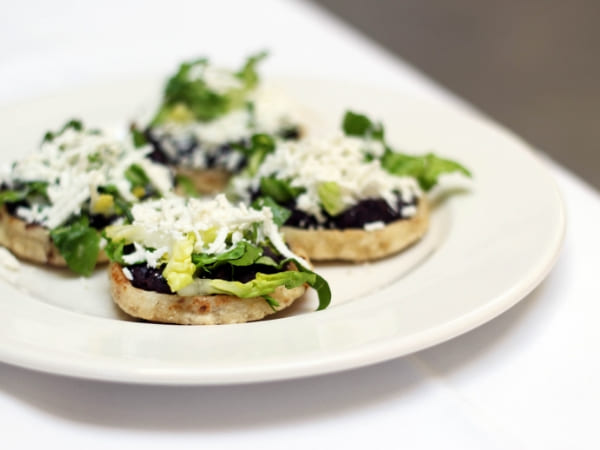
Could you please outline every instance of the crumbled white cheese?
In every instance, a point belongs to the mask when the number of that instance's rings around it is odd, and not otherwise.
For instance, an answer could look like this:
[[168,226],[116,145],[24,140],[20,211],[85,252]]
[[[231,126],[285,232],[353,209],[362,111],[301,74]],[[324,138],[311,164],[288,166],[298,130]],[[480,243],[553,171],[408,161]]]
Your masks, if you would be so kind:
[[126,264],[131,265],[138,263],[144,262],[146,259],[146,251],[143,246],[137,243],[134,243],[134,251],[128,254],[123,256],[123,260]]
[[384,222],[380,221],[376,221],[374,222],[366,223],[363,227],[365,231],[374,231],[379,230],[385,228],[385,226]]
[[144,170],[157,190],[166,195],[172,188],[171,174],[166,168],[150,161],[146,156],[152,151],[149,146],[137,150],[129,141],[120,141],[100,132],[79,131],[69,128],[51,141],[44,142],[38,151],[32,153],[14,164],[9,174],[5,175],[4,182],[10,187],[21,182],[39,181],[48,183],[47,194],[51,204],[47,205],[36,204],[30,207],[19,207],[16,212],[17,216],[28,222],[36,222],[48,228],[53,228],[60,225],[72,215],[79,213],[86,202],[98,197],[98,186],[115,185],[123,197],[130,201],[138,200],[131,192],[131,184],[125,177],[126,170],[133,164],[139,164]]
[[134,280],[133,279],[133,276],[130,270],[126,267],[122,267],[122,270],[124,277],[130,281]]
[[292,99],[280,90],[273,87],[259,86],[251,95],[250,99],[254,105],[255,128],[257,132],[270,134],[274,134],[283,129],[298,125],[301,121],[300,115],[297,106],[293,103]]
[[[263,242],[267,237],[282,256],[297,259],[305,268],[310,268],[309,264],[290,250],[285,243],[273,219],[271,208],[264,207],[260,210],[249,208],[243,204],[234,205],[222,194],[212,199],[197,199],[169,198],[136,204],[132,209],[133,221],[131,227],[135,247],[135,251],[123,258],[126,263],[139,262],[140,258],[146,261],[150,267],[158,267],[160,257],[171,254],[174,244],[192,234],[195,238],[194,251],[198,253],[218,254],[227,251],[243,238],[243,233],[256,228],[258,242]],[[144,249],[144,247],[158,249],[153,251]]]
[[414,216],[417,212],[417,207],[413,205],[407,205],[402,208],[402,212],[404,217],[410,217]]
[[[254,177],[238,177],[232,181],[233,191],[242,198],[249,200],[250,193],[259,189],[261,177],[273,177],[290,181],[292,187],[303,188],[305,192],[298,196],[296,203],[297,208],[313,216],[322,223],[325,219],[319,195],[319,188],[323,183],[335,182],[340,189],[340,198],[344,210],[367,198],[383,198],[393,210],[397,210],[397,197],[399,193],[407,203],[422,194],[416,180],[411,177],[401,177],[390,174],[382,168],[379,160],[365,161],[365,152],[377,152],[382,151],[373,142],[364,139],[338,134],[330,138],[313,140],[279,142],[275,151],[267,156]],[[403,210],[402,215],[408,217],[407,211]]]

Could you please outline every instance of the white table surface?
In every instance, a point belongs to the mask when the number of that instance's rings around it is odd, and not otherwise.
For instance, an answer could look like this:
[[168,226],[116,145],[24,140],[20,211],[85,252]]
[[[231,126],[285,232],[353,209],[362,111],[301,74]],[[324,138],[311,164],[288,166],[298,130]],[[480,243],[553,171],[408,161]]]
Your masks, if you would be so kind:
[[[517,306],[482,327],[436,347],[378,365],[325,376],[262,384],[219,387],[162,387],[101,383],[43,374],[0,363],[0,429],[3,448],[105,448],[130,445],[146,448],[329,448],[334,445],[350,448],[455,448],[460,449],[505,448],[599,448],[597,420],[600,401],[599,312],[600,195],[555,163],[547,162],[563,193],[567,209],[568,227],[564,246],[556,266],[544,282]],[[10,2],[2,0],[0,20],[0,105],[74,86],[167,73],[182,59],[202,54],[216,55],[220,61],[236,63],[244,55],[261,48],[270,48],[272,56],[262,69],[271,74],[297,74],[354,80],[390,86],[463,109],[470,107],[364,37],[312,5],[296,1],[124,1],[80,2],[63,0]]]

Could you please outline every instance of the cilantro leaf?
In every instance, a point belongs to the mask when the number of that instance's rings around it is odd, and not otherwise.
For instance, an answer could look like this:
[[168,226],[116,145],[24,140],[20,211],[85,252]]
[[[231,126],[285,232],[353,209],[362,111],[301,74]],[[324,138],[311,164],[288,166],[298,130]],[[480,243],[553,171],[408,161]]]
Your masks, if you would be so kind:
[[260,190],[263,195],[271,198],[278,203],[285,203],[294,199],[303,192],[305,189],[301,187],[291,187],[291,181],[279,179],[275,177],[262,177],[260,180]]
[[97,258],[100,251],[100,236],[96,229],[90,227],[86,216],[82,216],[70,224],[58,227],[50,231],[50,236],[52,240],[65,260],[69,268],[76,273],[85,276],[91,275],[96,264]]
[[146,137],[143,132],[138,129],[135,125],[132,125],[130,129],[131,135],[132,140],[134,147],[138,148],[142,147],[147,144],[148,144],[148,141]]
[[5,203],[16,203],[21,201],[25,199],[27,195],[27,190],[4,190],[0,192],[0,207]]
[[256,68],[257,64],[268,56],[268,52],[263,51],[249,57],[244,65],[240,71],[236,75],[239,79],[243,81],[246,88],[254,88],[258,84],[259,78]]
[[146,187],[150,182],[150,180],[143,168],[137,164],[132,164],[125,170],[124,174],[125,178],[131,183],[132,188],[137,187]]
[[84,127],[83,122],[77,119],[72,119],[65,123],[62,128],[55,132],[51,131],[47,131],[42,139],[42,143],[47,142],[51,142],[55,138],[63,133],[68,129],[71,128],[77,131],[82,131]]
[[47,193],[47,182],[34,181],[21,184],[13,189],[8,189],[0,191],[0,206],[6,203],[15,203],[26,200],[31,197],[38,196],[42,197],[44,200],[48,200]]
[[251,137],[249,145],[235,145],[234,148],[244,154],[247,159],[245,173],[251,176],[256,174],[260,165],[268,154],[273,152],[276,146],[274,138],[267,134],[255,134]]

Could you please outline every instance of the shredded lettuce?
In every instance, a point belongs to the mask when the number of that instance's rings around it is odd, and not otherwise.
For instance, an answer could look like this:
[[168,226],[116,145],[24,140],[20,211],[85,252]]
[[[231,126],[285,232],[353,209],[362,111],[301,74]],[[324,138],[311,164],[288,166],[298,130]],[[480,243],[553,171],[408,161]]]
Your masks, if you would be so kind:
[[192,256],[195,240],[195,236],[191,233],[183,240],[177,241],[174,245],[170,257],[162,274],[173,292],[177,291],[192,283],[194,274],[196,270],[196,266],[192,261]]
[[246,283],[242,283],[237,281],[229,281],[217,279],[211,280],[210,285],[211,293],[230,294],[242,298],[248,298],[259,297],[273,293],[277,287],[284,286],[288,289],[294,288],[306,283],[314,281],[314,274],[295,271],[284,271],[271,274],[258,273],[255,279]]
[[189,285],[187,289],[184,289],[178,292],[181,296],[193,292],[205,295],[216,294],[225,294],[245,298],[263,297],[272,306],[278,306],[271,295],[279,286],[283,286],[288,289],[292,289],[306,283],[317,291],[319,302],[318,310],[324,309],[330,304],[331,296],[331,291],[326,281],[321,277],[313,272],[307,270],[301,271],[292,271],[288,270],[271,274],[257,273],[256,278],[246,283],[216,279],[209,280],[205,279],[196,279],[193,285]]
[[342,200],[341,191],[339,184],[333,181],[331,182],[324,182],[319,184],[317,190],[322,206],[331,216],[335,216],[341,213],[346,208]]

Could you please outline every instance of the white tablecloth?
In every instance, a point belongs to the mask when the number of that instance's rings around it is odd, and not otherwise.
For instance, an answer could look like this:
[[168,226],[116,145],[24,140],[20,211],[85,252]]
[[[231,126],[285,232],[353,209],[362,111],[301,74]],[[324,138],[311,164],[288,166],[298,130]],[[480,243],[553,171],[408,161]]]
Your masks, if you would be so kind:
[[[600,196],[576,177],[548,161],[566,200],[568,227],[564,248],[552,273],[532,294],[502,316],[467,334],[417,354],[362,369],[306,379],[250,385],[218,387],[162,387],[123,385],[72,379],[38,373],[0,363],[0,427],[2,448],[77,447],[91,449],[132,445],[146,448],[323,448],[335,445],[353,448],[442,448],[472,449],[493,448],[599,448],[597,420],[600,401],[599,312]],[[426,79],[423,75],[312,5],[295,1],[116,1],[90,2],[59,0],[3,2],[0,17],[0,104],[4,104],[67,87],[170,72],[179,60],[206,53],[235,64],[242,56],[264,47],[273,54],[262,70],[271,74],[297,74],[365,81],[393,87],[463,109],[471,107]]]

